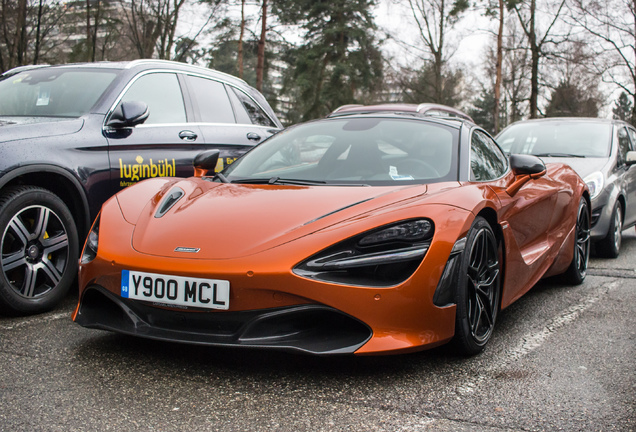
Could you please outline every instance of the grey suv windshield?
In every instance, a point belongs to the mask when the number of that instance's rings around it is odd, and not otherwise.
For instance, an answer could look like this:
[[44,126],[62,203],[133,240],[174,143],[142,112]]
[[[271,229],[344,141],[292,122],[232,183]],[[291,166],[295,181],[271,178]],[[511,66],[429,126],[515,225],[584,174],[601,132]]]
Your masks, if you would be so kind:
[[452,180],[457,178],[457,152],[458,130],[430,122],[415,120],[376,118],[352,118],[316,121],[290,128],[257,147],[223,172],[227,180],[245,183],[256,182],[285,183],[294,180],[298,182],[315,182],[321,184],[364,184],[383,185],[410,181],[416,183]]
[[497,137],[497,141],[504,151],[515,154],[529,154],[548,157],[605,157],[609,155],[612,125],[608,123],[576,122],[571,121],[565,122],[542,122],[540,126],[531,122],[514,125],[505,130]]
[[9,76],[0,81],[0,116],[59,117],[79,117],[87,113],[93,106],[115,78],[117,73],[100,70],[91,71],[83,70],[42,68],[28,71]]

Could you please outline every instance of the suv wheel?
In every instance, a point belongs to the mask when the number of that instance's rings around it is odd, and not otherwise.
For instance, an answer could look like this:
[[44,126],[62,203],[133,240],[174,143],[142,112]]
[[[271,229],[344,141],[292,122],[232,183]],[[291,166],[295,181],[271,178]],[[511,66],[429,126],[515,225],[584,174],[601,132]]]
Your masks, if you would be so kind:
[[62,200],[46,189],[32,186],[21,186],[7,189],[0,194],[0,245],[1,249],[0,270],[0,311],[14,315],[39,313],[50,309],[66,295],[76,275],[78,263],[78,237],[75,224],[70,212]]

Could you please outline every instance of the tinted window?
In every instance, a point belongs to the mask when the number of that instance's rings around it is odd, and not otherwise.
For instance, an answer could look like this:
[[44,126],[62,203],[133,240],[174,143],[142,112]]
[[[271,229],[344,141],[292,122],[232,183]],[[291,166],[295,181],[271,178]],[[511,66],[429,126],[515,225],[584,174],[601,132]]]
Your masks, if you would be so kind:
[[276,127],[276,126],[265,113],[249,96],[237,89],[231,88],[234,97],[237,119],[239,123],[255,124],[265,126]]
[[631,146],[632,150],[636,149],[636,132],[634,129],[628,128],[628,132],[630,136],[631,140]]
[[18,73],[0,81],[0,115],[11,116],[44,116],[77,117],[87,114],[116,76],[114,72],[74,70],[47,68]]
[[471,143],[471,157],[470,157],[472,176],[472,180],[477,181],[483,181],[492,180],[501,177],[505,172],[507,168],[507,160],[505,156],[492,139],[485,134],[479,131],[475,131],[472,136]]
[[357,183],[380,185],[409,182],[418,183],[457,180],[457,150],[458,130],[418,120],[367,118],[343,119],[339,118],[301,124],[281,132],[255,148],[228,168],[225,173],[232,178],[249,178],[268,179],[273,177],[331,183]]
[[507,128],[497,137],[497,141],[504,151],[515,154],[529,154],[546,157],[567,157],[571,155],[586,157],[607,157],[609,153],[609,146],[611,141],[612,125],[608,123],[575,121],[546,121],[542,122],[532,122],[515,124]]
[[176,75],[169,73],[156,73],[142,76],[134,82],[123,97],[122,101],[141,101],[146,103],[149,108],[149,117],[144,124],[182,123],[186,123],[186,117],[185,108],[180,86]]
[[234,113],[227,93],[224,84],[208,79],[188,76],[189,86],[195,100],[199,109],[200,121],[211,123],[235,123]]

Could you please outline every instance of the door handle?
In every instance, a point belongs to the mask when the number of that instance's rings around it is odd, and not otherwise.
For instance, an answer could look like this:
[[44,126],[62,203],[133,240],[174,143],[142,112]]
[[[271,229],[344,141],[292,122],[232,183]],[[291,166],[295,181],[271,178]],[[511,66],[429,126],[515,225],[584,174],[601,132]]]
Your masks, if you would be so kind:
[[197,134],[192,131],[186,130],[184,130],[179,133],[179,136],[182,140],[190,142],[194,141],[198,138]]
[[248,132],[250,133],[247,133],[247,137],[249,140],[256,141],[260,141],[261,137],[261,136],[256,133],[252,132]]

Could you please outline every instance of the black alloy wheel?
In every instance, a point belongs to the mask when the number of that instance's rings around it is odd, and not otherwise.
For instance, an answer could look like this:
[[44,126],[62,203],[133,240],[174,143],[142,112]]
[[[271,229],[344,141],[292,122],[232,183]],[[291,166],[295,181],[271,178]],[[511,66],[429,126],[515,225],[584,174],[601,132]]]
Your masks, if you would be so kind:
[[481,352],[491,337],[499,310],[501,277],[501,267],[499,246],[492,229],[487,221],[481,217],[477,217],[468,233],[466,246],[462,256],[456,296],[456,324],[455,345],[462,354],[473,355]]
[[622,241],[622,232],[623,212],[621,203],[617,201],[613,210],[607,236],[596,244],[596,251],[598,255],[607,258],[617,258],[620,252],[620,248]]
[[582,197],[579,204],[575,232],[575,239],[573,257],[572,261],[568,269],[564,275],[566,282],[572,285],[578,285],[582,284],[586,276],[589,259],[591,240],[590,233],[591,227],[589,206],[586,200]]
[[1,250],[0,269],[0,311],[14,315],[39,313],[50,309],[66,295],[76,275],[78,262],[78,238],[74,221],[68,209],[62,200],[46,189],[30,186],[10,188],[0,196],[0,246]]

